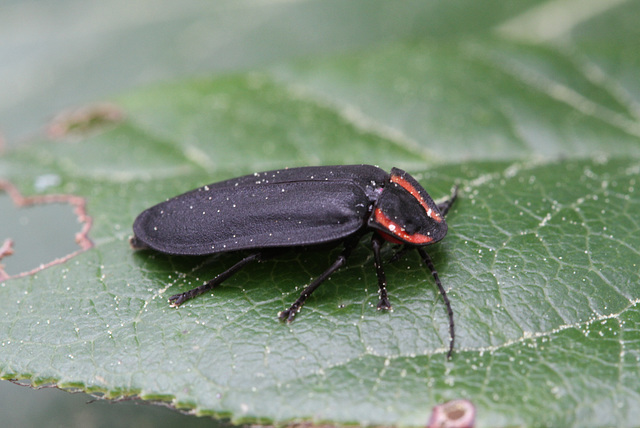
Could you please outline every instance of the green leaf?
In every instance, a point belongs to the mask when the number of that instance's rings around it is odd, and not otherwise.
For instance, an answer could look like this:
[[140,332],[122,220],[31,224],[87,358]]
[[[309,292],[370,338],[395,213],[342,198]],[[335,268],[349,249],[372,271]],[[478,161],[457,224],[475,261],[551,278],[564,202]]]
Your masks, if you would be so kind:
[[[622,426],[636,424],[640,391],[638,385],[639,331],[640,199],[637,189],[640,170],[637,101],[637,51],[625,51],[624,39],[616,52],[629,54],[627,62],[616,61],[578,26],[571,41],[550,45],[520,38],[517,30],[535,17],[502,26],[493,36],[439,40],[433,38],[375,46],[352,54],[280,63],[260,71],[169,83],[138,90],[114,100],[126,117],[122,122],[65,140],[39,140],[7,151],[0,159],[0,177],[11,181],[26,195],[70,193],[85,198],[94,246],[65,262],[0,283],[0,374],[4,379],[26,379],[37,385],[49,383],[112,397],[134,395],[205,415],[230,418],[234,423],[285,423],[299,420],[337,424],[425,426],[434,405],[457,398],[469,399],[478,410],[478,425]],[[268,168],[334,163],[368,163],[407,168],[435,198],[445,198],[455,183],[461,186],[460,198],[448,215],[449,235],[441,243],[428,248],[452,302],[456,324],[456,349],[452,362],[444,359],[449,338],[446,311],[428,270],[414,253],[386,268],[394,312],[377,312],[377,287],[371,252],[366,241],[356,249],[349,262],[313,295],[291,326],[278,322],[276,314],[296,298],[302,287],[328,267],[340,249],[297,251],[246,268],[217,289],[175,309],[168,306],[167,297],[201,284],[238,260],[238,254],[192,259],[131,250],[128,244],[133,219],[144,208],[199,185]],[[629,3],[584,23],[595,31],[637,10],[637,3]],[[15,255],[1,260],[8,267],[21,251],[16,237]],[[51,260],[36,260],[26,271]]]

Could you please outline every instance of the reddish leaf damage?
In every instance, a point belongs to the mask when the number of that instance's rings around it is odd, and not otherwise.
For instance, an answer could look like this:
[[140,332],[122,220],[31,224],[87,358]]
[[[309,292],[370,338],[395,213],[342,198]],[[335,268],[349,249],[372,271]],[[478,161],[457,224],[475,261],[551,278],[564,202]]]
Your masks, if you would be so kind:
[[[63,257],[54,260],[48,263],[39,265],[36,269],[10,276],[4,270],[2,264],[0,264],[0,281],[4,281],[8,279],[30,275],[42,270],[50,266],[65,262],[79,253],[92,247],[93,244],[89,238],[88,234],[92,224],[92,218],[87,214],[86,207],[86,200],[80,196],[62,194],[58,194],[35,196],[23,196],[15,186],[11,182],[4,180],[0,180],[0,191],[6,192],[11,198],[14,204],[18,207],[22,207],[39,204],[62,203],[68,204],[72,206],[77,217],[82,226],[80,232],[76,233],[75,240],[80,247],[80,249]],[[0,260],[14,253],[13,246],[13,240],[9,238],[4,240],[0,247]]]

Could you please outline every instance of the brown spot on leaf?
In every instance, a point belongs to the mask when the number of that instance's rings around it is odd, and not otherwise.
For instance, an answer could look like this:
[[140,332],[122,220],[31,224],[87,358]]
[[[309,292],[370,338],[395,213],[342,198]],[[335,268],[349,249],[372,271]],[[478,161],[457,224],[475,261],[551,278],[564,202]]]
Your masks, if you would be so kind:
[[71,139],[85,137],[104,129],[123,120],[124,114],[122,110],[116,105],[109,103],[99,103],[79,108],[63,111],[54,118],[48,126],[46,130],[47,136],[53,139]]
[[468,400],[460,399],[458,400],[454,400],[435,406],[428,424],[426,428],[473,428],[475,425],[475,406]]

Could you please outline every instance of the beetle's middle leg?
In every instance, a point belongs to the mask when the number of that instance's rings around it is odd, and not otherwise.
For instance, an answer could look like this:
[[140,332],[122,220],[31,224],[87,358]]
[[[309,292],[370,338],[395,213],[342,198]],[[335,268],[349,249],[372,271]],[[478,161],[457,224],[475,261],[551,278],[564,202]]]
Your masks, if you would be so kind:
[[332,274],[338,269],[343,266],[353,249],[358,244],[358,238],[345,243],[345,247],[333,264],[310,284],[304,289],[296,301],[292,304],[290,308],[279,313],[278,316],[282,321],[292,322],[295,316],[300,310],[309,296]]
[[211,280],[200,286],[192,289],[186,292],[174,295],[169,298],[170,305],[173,307],[177,307],[186,301],[202,294],[215,287],[236,273],[246,265],[254,261],[261,259],[261,253],[253,253],[238,262],[225,271],[221,273]]
[[382,264],[380,250],[384,242],[378,234],[374,233],[372,239],[372,247],[374,255],[374,262],[378,281],[379,291],[379,301],[377,307],[378,310],[387,310],[391,309],[391,304],[387,294],[386,285],[387,285],[386,276]]

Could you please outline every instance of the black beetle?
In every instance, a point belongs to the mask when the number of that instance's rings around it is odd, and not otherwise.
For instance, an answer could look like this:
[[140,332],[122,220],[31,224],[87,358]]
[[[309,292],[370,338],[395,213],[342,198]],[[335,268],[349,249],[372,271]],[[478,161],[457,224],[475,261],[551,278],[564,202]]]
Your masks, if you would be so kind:
[[250,254],[225,271],[201,286],[169,298],[172,306],[176,306],[213,288],[253,261],[265,260],[270,249],[309,246],[328,243],[344,243],[344,249],[335,262],[323,273],[306,287],[290,308],[279,313],[279,318],[290,322],[314,290],[345,262],[354,247],[365,233],[373,231],[372,246],[379,287],[378,309],[390,309],[380,251],[385,240],[403,246],[392,258],[397,261],[408,249],[415,248],[431,271],[447,308],[451,337],[448,358],[452,352],[455,340],[453,314],[450,303],[431,260],[423,247],[441,240],[448,232],[444,217],[456,198],[457,187],[450,199],[437,205],[419,183],[405,171],[393,167],[390,174],[372,165],[348,165],[292,168],[258,173],[204,186],[167,200],[142,212],[134,222],[131,244],[134,249],[148,248],[164,253],[176,255],[204,255],[248,249]]

